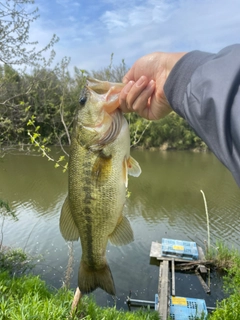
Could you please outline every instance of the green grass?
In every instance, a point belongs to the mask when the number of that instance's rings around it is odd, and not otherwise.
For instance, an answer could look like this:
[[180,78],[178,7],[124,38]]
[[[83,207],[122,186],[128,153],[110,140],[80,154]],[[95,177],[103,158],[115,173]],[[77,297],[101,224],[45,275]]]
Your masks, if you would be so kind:
[[91,320],[89,319],[100,320],[120,320],[124,319],[129,320],[159,320],[159,316],[157,312],[153,311],[151,311],[148,309],[141,309],[137,311],[131,312],[127,312],[123,310],[117,310],[116,307],[111,307],[103,308],[99,306],[97,306],[95,302],[88,297],[84,297],[82,302],[81,303],[80,308],[81,312],[85,315],[84,319]]
[[226,276],[224,278],[224,287],[225,291],[229,294],[229,297],[217,303],[217,310],[210,315],[209,318],[211,320],[240,320],[240,255],[239,251],[233,248],[230,249],[225,246],[222,242],[218,242],[217,247],[217,251],[213,256],[216,260],[219,267],[223,268],[226,272]]
[[21,320],[40,319],[66,319],[69,313],[71,300],[73,295],[70,291],[62,290],[57,291],[54,293],[50,292],[45,283],[38,276],[26,275],[19,277],[13,277],[6,271],[0,273],[0,289],[1,293],[0,308],[0,319],[5,320]]
[[223,270],[230,270],[234,265],[236,260],[240,255],[238,250],[234,248],[229,249],[224,242],[220,241],[217,241],[215,246],[210,248],[210,250],[207,250],[206,256],[206,260],[212,260],[216,268]]
[[0,320],[30,320],[34,319],[41,320],[53,320],[70,319],[74,320],[78,319],[95,320],[118,320],[122,319],[131,320],[155,320],[159,319],[156,312],[148,310],[140,310],[136,312],[126,312],[122,310],[118,310],[114,307],[102,308],[95,303],[92,298],[86,296],[82,299],[77,312],[74,316],[70,317],[71,306],[74,295],[72,291],[64,289],[56,290],[49,290],[45,282],[36,276],[26,275],[19,277],[13,277],[6,271],[0,273]]
[[37,276],[25,273],[34,268],[34,258],[30,257],[21,249],[13,249],[2,247],[0,251],[0,320],[30,320],[34,319],[41,320],[59,320],[64,319],[75,320],[79,319],[94,320],[116,320],[120,319],[133,320],[137,319],[142,320],[153,320],[158,319],[158,314],[149,310],[140,310],[137,312],[126,312],[122,310],[117,310],[115,307],[111,308],[102,308],[96,304],[92,298],[88,296],[83,297],[75,314],[71,316],[71,306],[73,301],[74,293],[70,290],[63,288],[59,290],[49,288],[46,283]]

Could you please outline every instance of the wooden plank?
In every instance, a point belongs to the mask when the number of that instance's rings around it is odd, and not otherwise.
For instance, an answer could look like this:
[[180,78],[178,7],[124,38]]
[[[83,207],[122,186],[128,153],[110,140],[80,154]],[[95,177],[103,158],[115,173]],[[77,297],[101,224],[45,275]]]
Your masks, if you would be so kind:
[[163,262],[160,262],[159,268],[159,272],[158,287],[158,312],[160,309],[160,303],[161,287],[161,278],[163,271]]
[[154,242],[151,243],[150,256],[150,257],[155,258],[161,257],[161,244],[157,242],[152,241]]
[[[183,262],[182,262],[176,265],[175,268],[175,269],[182,270],[180,271],[185,270],[192,269],[199,266],[200,265],[211,266],[215,266],[215,262],[212,260],[206,261],[208,260],[202,261],[204,260],[193,260],[195,261],[185,262],[187,261]],[[176,260],[175,261],[176,263]]]
[[175,262],[173,257],[172,260],[171,268],[172,280],[172,296],[175,296]]
[[205,282],[198,271],[196,270],[195,269],[195,274],[196,274],[205,292],[209,294],[210,293],[210,289]]
[[164,261],[160,263],[159,278],[159,289],[158,287],[159,295],[159,309],[158,309],[160,316],[161,320],[167,320],[168,314],[168,309],[169,297],[168,292],[169,282],[168,278],[169,268],[169,263],[168,261]]
[[205,260],[205,256],[202,248],[198,246],[198,248],[199,260]]
[[200,271],[201,274],[207,274],[208,270],[207,269],[204,265],[198,265],[197,270]]

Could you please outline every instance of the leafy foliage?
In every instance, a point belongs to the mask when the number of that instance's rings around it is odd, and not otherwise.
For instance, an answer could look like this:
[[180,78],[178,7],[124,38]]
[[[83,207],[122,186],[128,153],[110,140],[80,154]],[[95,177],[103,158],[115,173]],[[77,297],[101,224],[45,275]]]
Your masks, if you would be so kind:
[[125,63],[124,58],[118,66],[113,65],[113,60],[114,54],[112,53],[111,55],[110,62],[109,66],[108,66],[97,71],[92,71],[92,77],[96,78],[96,79],[108,81],[113,82],[122,82],[122,80],[127,71],[128,71]]
[[[68,69],[70,58],[63,58],[61,63],[50,69],[55,54],[52,48],[58,39],[54,34],[45,48],[37,49],[39,43],[29,41],[29,33],[31,25],[39,16],[37,8],[31,10],[34,0],[6,0],[5,3],[0,3],[0,27],[1,31],[0,38],[0,70],[0,146],[24,145],[30,142],[46,157],[47,153],[46,145],[56,144],[62,146],[71,143],[70,136],[74,113],[80,92],[86,75],[90,75],[101,80],[120,82],[127,71],[124,60],[117,66],[113,65],[113,53],[111,56],[109,66],[96,71],[88,72],[75,67],[73,76],[69,73]],[[164,119],[150,123],[134,114],[126,116],[131,124],[130,131],[132,145],[147,148],[158,148],[164,145],[165,149],[172,148],[179,149],[200,148],[206,148],[205,144],[198,138],[184,120],[173,113]],[[32,71],[27,73],[25,69],[17,70],[13,68],[17,65],[30,66]],[[62,161],[57,161],[57,165]]]
[[13,249],[5,247],[1,247],[0,252],[0,268],[2,271],[5,270],[9,272],[11,274],[22,274],[26,272],[27,271],[32,269],[34,265],[33,260],[33,258],[32,258],[26,254],[23,250],[19,249]]
[[[34,4],[34,0],[7,0],[0,3],[0,72],[0,144],[10,145],[26,143],[28,139],[26,128],[26,123],[29,116],[29,109],[39,86],[39,81],[38,76],[45,69],[50,65],[56,53],[51,49],[59,39],[54,35],[48,44],[44,48],[37,49],[38,41],[33,42],[29,41],[29,33],[31,24],[39,17],[37,8],[31,10],[31,5]],[[27,75],[22,68],[19,72],[13,68],[13,65],[18,65],[34,67],[37,71],[31,76]],[[51,50],[48,58],[45,56]]]
[[16,220],[17,220],[17,218],[13,210],[12,211],[8,203],[9,202],[3,201],[5,200],[0,199],[0,216],[4,217],[8,216]]
[[[29,41],[29,32],[32,21],[33,22],[39,17],[37,8],[30,10],[31,4],[34,4],[34,0],[7,0],[0,3],[0,61],[9,65],[20,65],[22,64],[35,65],[40,62],[47,62],[43,55],[48,50],[58,41],[58,38],[54,35],[48,44],[44,48],[37,50],[36,47],[38,43],[37,41],[33,42]],[[52,51],[50,60],[52,60],[54,56],[54,51]]]
[[217,310],[210,316],[210,320],[233,320],[240,319],[240,295],[237,293],[235,293],[228,298],[217,304]]
[[[0,75],[0,129],[1,134],[0,139],[0,143],[5,145],[20,144],[20,145],[29,143],[29,135],[32,143],[36,146],[36,141],[41,145],[62,145],[70,144],[70,137],[75,108],[78,102],[80,92],[88,72],[75,68],[75,72],[72,77],[68,71],[69,60],[65,58],[61,63],[52,69],[44,68],[37,68],[30,74],[16,72],[12,67],[4,66]],[[126,115],[130,125],[130,129],[131,145],[146,148],[158,148],[164,145],[168,149],[191,149],[196,148],[201,149],[206,148],[205,144],[195,134],[184,119],[183,119],[173,112],[163,119],[154,122],[150,122],[137,116],[136,114],[130,114]],[[126,71],[123,63],[118,67],[109,67],[99,72],[94,72],[90,75],[101,79],[107,79],[119,81]],[[4,85],[1,88],[1,80]]]
[[187,149],[206,149],[205,143],[197,136],[184,119],[178,116],[174,111],[164,118],[157,121],[150,122],[144,119],[140,118],[136,114],[131,114],[129,119],[130,125],[130,134],[133,145],[137,142],[137,145],[146,148],[152,148],[150,147],[158,148],[165,145],[165,149],[176,149],[180,150]]

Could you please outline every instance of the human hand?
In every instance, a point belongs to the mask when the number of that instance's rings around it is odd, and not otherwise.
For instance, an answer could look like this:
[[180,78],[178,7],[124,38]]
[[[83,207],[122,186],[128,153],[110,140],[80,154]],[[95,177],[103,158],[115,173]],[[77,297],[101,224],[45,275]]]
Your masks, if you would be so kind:
[[162,118],[172,111],[171,107],[168,102],[164,93],[164,85],[169,74],[176,63],[185,53],[169,53],[155,52],[142,57],[136,61],[132,67],[123,78],[123,82],[127,83],[119,95],[120,107],[123,112],[135,112],[144,118],[151,120],[156,120]]

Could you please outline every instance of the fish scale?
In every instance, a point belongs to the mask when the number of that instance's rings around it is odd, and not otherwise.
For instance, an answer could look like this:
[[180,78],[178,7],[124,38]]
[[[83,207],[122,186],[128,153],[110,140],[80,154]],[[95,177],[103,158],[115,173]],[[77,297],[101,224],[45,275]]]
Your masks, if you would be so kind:
[[66,240],[71,241],[81,239],[82,253],[78,277],[78,285],[81,293],[89,293],[99,287],[110,294],[115,295],[115,288],[113,278],[106,259],[106,248],[109,239],[115,245],[124,245],[133,241],[133,233],[129,221],[123,214],[123,210],[126,198],[127,174],[138,176],[141,172],[139,165],[130,155],[130,141],[128,123],[118,108],[118,95],[124,85],[94,80],[88,80],[87,84],[83,91],[76,113],[71,140],[69,164],[68,195],[63,205],[60,218],[60,231]]

